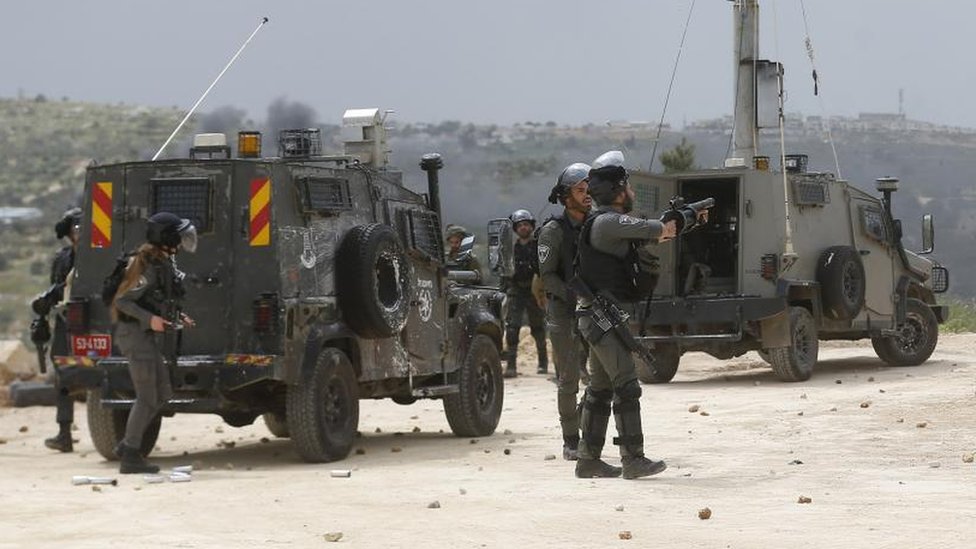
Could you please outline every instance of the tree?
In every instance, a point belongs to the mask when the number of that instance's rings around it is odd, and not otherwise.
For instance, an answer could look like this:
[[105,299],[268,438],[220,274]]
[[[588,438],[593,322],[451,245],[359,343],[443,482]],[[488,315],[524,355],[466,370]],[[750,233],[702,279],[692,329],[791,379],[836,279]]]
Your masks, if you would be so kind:
[[661,154],[660,161],[666,173],[685,171],[692,170],[697,168],[695,161],[695,145],[688,142],[686,138],[682,137],[681,142],[670,149]]

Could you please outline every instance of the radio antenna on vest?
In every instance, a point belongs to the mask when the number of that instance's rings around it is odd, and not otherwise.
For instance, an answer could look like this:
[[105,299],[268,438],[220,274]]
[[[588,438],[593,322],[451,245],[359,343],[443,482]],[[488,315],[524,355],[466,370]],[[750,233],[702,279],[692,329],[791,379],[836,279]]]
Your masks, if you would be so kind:
[[214,87],[236,60],[254,37],[269,20],[268,17],[263,17],[262,20],[229,61],[223,68],[217,76],[188,112],[157,152],[153,155],[152,160],[155,161],[169,144]]

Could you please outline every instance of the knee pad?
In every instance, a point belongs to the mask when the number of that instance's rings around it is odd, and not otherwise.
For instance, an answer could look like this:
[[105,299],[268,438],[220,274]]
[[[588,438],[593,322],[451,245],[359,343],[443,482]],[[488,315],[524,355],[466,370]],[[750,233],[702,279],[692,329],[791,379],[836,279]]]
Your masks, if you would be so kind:
[[639,399],[642,394],[642,389],[638,380],[634,379],[618,387],[614,387],[614,392],[620,401],[635,401]]
[[585,401],[598,405],[603,404],[608,407],[613,397],[613,390],[594,390],[588,386],[585,392]]

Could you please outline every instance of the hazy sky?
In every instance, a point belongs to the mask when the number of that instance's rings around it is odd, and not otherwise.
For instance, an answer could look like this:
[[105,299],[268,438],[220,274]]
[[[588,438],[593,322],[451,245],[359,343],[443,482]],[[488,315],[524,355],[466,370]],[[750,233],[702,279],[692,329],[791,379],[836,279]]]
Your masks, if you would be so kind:
[[[364,0],[356,1],[158,0],[4,1],[4,30],[0,35],[0,97],[42,93],[53,98],[190,107],[264,15],[271,19],[204,103],[202,110],[230,104],[244,108],[261,120],[270,101],[280,96],[313,105],[322,121],[337,121],[346,107],[376,106],[396,110],[398,119],[408,121],[461,120],[479,122],[556,121],[562,123],[602,122],[609,119],[658,120],[691,0]],[[976,127],[976,70],[971,59],[976,4],[969,0],[805,0],[827,114],[855,115],[861,111],[898,111],[898,88],[905,89],[905,109],[911,118]],[[670,123],[731,113],[731,1],[697,0],[669,111]],[[788,110],[821,115],[820,103],[813,96],[799,0],[762,1],[762,55],[786,64]]]

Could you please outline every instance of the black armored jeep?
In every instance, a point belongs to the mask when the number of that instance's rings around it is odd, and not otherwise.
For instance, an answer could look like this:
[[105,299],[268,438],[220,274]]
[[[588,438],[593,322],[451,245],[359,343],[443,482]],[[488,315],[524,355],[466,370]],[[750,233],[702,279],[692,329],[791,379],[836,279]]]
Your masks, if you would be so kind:
[[[220,133],[198,136],[188,158],[94,166],[87,171],[81,239],[68,306],[71,355],[56,358],[62,368],[85,371],[89,391],[88,419],[95,448],[110,460],[135,397],[124,357],[114,345],[109,310],[101,298],[103,282],[118,258],[144,241],[147,217],[162,210],[193,220],[200,236],[196,254],[178,254],[178,268],[186,273],[184,310],[198,326],[171,334],[165,347],[175,392],[163,413],[215,413],[232,426],[248,425],[261,415],[273,434],[292,439],[301,458],[314,463],[342,459],[349,453],[357,431],[360,399],[390,398],[403,405],[421,398],[441,398],[451,429],[459,436],[486,436],[496,429],[502,408],[500,299],[494,290],[451,283],[444,267],[437,175],[442,162],[436,154],[423,157],[429,188],[426,197],[402,186],[402,173],[388,167],[382,115],[377,109],[348,110],[343,118],[344,155],[323,156],[318,130],[281,131],[277,157],[262,157],[259,133],[241,132],[236,158]],[[152,449],[159,432],[159,420],[145,437],[144,453]]]

